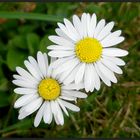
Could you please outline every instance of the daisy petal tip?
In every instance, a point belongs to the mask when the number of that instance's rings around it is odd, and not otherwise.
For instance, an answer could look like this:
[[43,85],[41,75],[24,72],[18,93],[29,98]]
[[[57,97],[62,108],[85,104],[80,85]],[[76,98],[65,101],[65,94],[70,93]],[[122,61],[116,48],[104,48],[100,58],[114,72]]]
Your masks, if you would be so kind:
[[81,111],[80,110],[79,106],[77,109],[77,112]]
[[64,22],[67,22],[69,20],[65,18],[64,17]]
[[125,50],[126,57],[129,53],[129,52]]
[[83,98],[87,98],[88,97],[87,94],[84,94]]
[[62,126],[64,125],[64,121],[59,124]]
[[15,110],[16,109],[18,108],[18,107],[16,103],[14,105]]
[[39,51],[38,50],[37,55],[42,55],[42,53],[43,52]]
[[95,87],[95,88],[98,92],[100,89],[100,87]]
[[15,92],[13,93],[16,93],[16,89],[12,90]]
[[15,80],[12,80],[12,83],[15,84]]
[[95,90],[93,89],[91,89],[88,91],[92,92]]
[[89,92],[89,89],[85,88],[85,91],[88,92]]
[[24,117],[20,114],[19,113],[18,120],[22,120],[23,118]]
[[48,39],[51,40],[52,36],[48,36]]
[[34,127],[36,127],[36,128],[40,125],[36,123],[38,122],[34,122]]
[[18,65],[16,68],[16,70],[17,72],[20,68]]
[[123,56],[127,56],[129,53],[127,50],[123,50]]
[[59,27],[63,24],[59,22],[57,24]]
[[48,55],[52,57],[53,57],[52,52],[51,50],[49,53],[48,51]]

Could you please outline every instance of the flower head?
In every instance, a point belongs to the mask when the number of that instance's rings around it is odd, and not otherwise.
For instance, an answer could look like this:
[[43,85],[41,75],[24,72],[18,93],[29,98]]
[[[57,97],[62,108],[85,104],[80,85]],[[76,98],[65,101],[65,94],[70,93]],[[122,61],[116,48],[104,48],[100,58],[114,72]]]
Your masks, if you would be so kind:
[[27,69],[27,70],[24,69],[20,67],[16,67],[16,72],[17,70],[18,75],[13,75],[14,78],[13,83],[20,87],[16,88],[15,88],[14,92],[23,95],[15,102],[14,107],[16,108],[20,108],[18,117],[19,119],[23,119],[28,116],[34,112],[38,110],[34,122],[34,126],[37,127],[40,123],[43,117],[44,122],[49,124],[53,121],[52,120],[54,116],[55,122],[59,125],[63,125],[64,123],[64,119],[62,111],[68,116],[69,115],[67,109],[69,109],[76,112],[80,110],[77,106],[71,103],[68,102],[71,101],[76,101],[77,98],[86,98],[87,96],[86,94],[76,90],[83,88],[83,84],[81,83],[77,85],[73,84],[65,85],[63,85],[61,80],[58,75],[57,75],[53,72],[52,68],[53,67],[48,65],[48,59],[46,53],[42,54],[43,53],[39,52],[37,54],[37,62],[33,57],[29,56],[27,61],[25,59],[24,63]]
[[68,20],[64,18],[64,24],[58,23],[59,28],[55,30],[57,34],[56,36],[49,36],[50,40],[55,43],[55,45],[51,45],[46,48],[52,50],[48,54],[49,56],[58,58],[53,65],[56,74],[61,74],[61,76],[65,85],[69,84],[74,81],[77,84],[83,82],[86,92],[95,90],[93,89],[99,90],[101,85],[100,78],[106,85],[111,86],[111,82],[118,83],[114,73],[121,74],[123,73],[119,66],[125,65],[124,61],[117,57],[127,56],[128,52],[119,48],[113,48],[112,46],[116,45],[124,41],[124,37],[119,35],[121,35],[121,30],[119,30],[112,32],[111,31],[114,25],[114,22],[110,22],[106,25],[104,18],[97,22],[97,18],[94,13],[91,17],[90,14],[83,13],[80,20],[75,14],[73,17],[72,23]]

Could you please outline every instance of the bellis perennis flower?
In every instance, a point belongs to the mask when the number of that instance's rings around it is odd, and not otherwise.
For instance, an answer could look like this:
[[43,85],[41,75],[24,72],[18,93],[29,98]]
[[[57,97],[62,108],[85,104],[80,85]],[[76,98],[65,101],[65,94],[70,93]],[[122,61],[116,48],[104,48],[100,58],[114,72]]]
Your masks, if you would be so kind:
[[125,40],[121,33],[121,29],[113,32],[111,31],[114,25],[114,22],[110,22],[106,24],[104,18],[97,22],[97,18],[94,13],[91,17],[90,14],[83,13],[80,20],[78,16],[74,15],[71,23],[68,19],[64,19],[64,24],[58,23],[59,28],[55,30],[58,35],[49,36],[49,38],[55,45],[48,46],[47,49],[52,50],[48,54],[49,56],[59,58],[52,64],[56,74],[61,74],[61,78],[65,85],[69,84],[74,81],[77,84],[83,82],[86,92],[95,90],[93,89],[99,90],[101,84],[100,80],[102,80],[106,85],[111,86],[111,82],[118,83],[114,73],[122,74],[122,70],[118,67],[125,65],[124,61],[117,57],[127,56],[128,52],[119,48],[114,48],[113,46],[118,44]]
[[18,119],[23,119],[34,112],[38,110],[34,122],[34,126],[37,127],[40,123],[43,117],[44,122],[50,124],[50,122],[51,124],[53,117],[58,126],[59,125],[63,125],[64,123],[64,119],[62,111],[68,116],[69,115],[67,109],[69,109],[76,112],[80,110],[77,106],[71,103],[68,102],[71,101],[76,101],[77,98],[86,98],[87,96],[86,94],[81,92],[77,90],[83,87],[83,84],[75,85],[76,84],[63,85],[61,80],[60,80],[58,76],[53,73],[52,67],[48,65],[48,59],[46,53],[42,54],[43,53],[39,52],[37,54],[37,62],[33,57],[29,56],[27,61],[25,59],[24,63],[27,69],[27,70],[24,69],[20,67],[16,67],[16,71],[18,72],[18,75],[13,75],[14,78],[13,83],[19,87],[15,89],[15,93],[23,95],[15,102],[14,107],[16,108],[20,108],[19,113]]

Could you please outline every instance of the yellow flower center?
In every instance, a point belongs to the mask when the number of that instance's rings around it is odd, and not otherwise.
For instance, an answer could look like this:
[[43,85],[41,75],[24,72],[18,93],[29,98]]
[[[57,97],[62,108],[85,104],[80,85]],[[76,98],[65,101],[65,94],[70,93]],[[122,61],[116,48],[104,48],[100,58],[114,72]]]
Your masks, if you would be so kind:
[[57,98],[60,94],[60,87],[59,83],[55,80],[50,78],[46,79],[43,79],[40,83],[38,87],[39,92],[40,96],[46,100],[53,100]]
[[76,45],[76,49],[75,49],[77,57],[83,62],[87,63],[91,63],[95,62],[100,59],[102,52],[102,46],[98,40],[94,38],[87,37],[79,41]]

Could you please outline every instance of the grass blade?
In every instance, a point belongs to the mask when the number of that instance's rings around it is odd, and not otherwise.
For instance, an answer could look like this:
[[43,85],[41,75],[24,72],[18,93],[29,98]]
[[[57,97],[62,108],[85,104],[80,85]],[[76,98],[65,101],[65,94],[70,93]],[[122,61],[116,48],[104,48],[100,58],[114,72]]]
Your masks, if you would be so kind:
[[0,18],[11,19],[22,19],[37,20],[48,21],[57,22],[61,22],[63,18],[61,17],[56,16],[52,15],[42,14],[36,13],[32,13],[18,12],[14,12],[0,11]]

